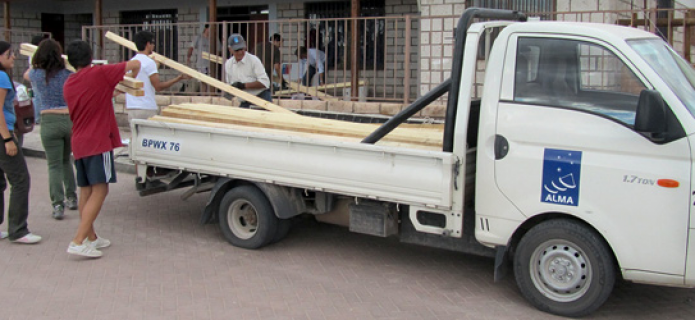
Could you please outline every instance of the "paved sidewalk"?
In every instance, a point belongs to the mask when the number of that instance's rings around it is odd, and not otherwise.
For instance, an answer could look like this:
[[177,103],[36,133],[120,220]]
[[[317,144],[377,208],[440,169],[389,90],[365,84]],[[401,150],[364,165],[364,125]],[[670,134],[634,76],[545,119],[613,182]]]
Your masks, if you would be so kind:
[[[37,124],[32,132],[24,135],[23,150],[25,155],[29,157],[36,157],[45,159],[45,151],[41,142],[40,131],[40,124]],[[126,173],[135,173],[135,167],[129,159],[128,154],[129,151],[127,145],[126,147],[116,148],[114,151],[116,171]],[[129,128],[119,127],[119,129],[122,140],[130,141],[130,132]]]

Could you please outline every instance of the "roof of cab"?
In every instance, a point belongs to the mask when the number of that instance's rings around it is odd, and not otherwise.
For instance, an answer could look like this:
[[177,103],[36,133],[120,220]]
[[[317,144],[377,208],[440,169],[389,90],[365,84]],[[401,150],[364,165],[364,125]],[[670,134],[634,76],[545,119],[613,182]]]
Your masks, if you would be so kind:
[[614,41],[623,41],[633,39],[646,39],[653,38],[660,39],[657,35],[640,29],[629,27],[610,24],[581,22],[559,21],[543,21],[523,22],[501,21],[490,21],[475,23],[470,26],[469,32],[477,33],[486,28],[492,26],[506,26],[504,33],[518,33],[516,32],[531,33],[560,34],[593,37],[600,37],[608,40],[608,38]]
[[604,37],[608,36],[623,40],[653,38],[659,38],[655,34],[635,28],[610,24],[578,22],[558,21],[538,21],[532,22],[515,23],[508,26],[509,32],[521,32],[544,33],[562,34],[579,35],[593,37],[600,35]]

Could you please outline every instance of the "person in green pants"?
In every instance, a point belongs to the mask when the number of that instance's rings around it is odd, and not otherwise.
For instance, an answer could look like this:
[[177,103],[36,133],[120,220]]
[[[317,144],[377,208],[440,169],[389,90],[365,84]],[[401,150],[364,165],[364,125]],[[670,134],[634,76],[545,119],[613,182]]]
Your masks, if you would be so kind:
[[42,100],[41,123],[41,138],[46,154],[49,176],[49,191],[53,209],[52,215],[54,219],[63,220],[65,207],[71,210],[77,210],[76,182],[71,159],[71,146],[72,126],[66,102],[63,97],[63,87],[65,82],[72,73],[65,68],[65,63],[62,57],[62,49],[59,43],[51,39],[46,39],[40,43],[33,58],[31,67],[24,75],[25,79],[31,81],[34,92]]

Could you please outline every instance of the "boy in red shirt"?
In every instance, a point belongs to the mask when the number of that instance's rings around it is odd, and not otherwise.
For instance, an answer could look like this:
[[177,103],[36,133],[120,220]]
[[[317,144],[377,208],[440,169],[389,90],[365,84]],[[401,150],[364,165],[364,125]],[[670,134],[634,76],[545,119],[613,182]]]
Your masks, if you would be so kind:
[[98,249],[110,246],[110,240],[97,237],[93,225],[108,193],[108,184],[117,182],[113,158],[113,149],[122,145],[113,109],[112,99],[115,86],[122,80],[125,73],[132,70],[134,75],[139,72],[140,62],[133,60],[112,65],[92,66],[92,54],[89,44],[84,41],[73,41],[66,49],[68,61],[77,71],[67,79],[64,85],[64,95],[73,125],[71,143],[75,162],[77,183],[80,188],[79,208],[80,214],[80,222],[76,235],[67,249],[67,253],[95,258],[103,255]]

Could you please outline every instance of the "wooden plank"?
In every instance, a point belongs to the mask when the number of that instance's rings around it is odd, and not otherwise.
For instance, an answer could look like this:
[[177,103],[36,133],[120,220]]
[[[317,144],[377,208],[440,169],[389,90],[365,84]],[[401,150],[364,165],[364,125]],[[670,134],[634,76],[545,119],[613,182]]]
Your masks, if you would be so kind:
[[[341,88],[348,87],[352,84],[349,82],[342,82],[344,83],[339,83],[329,84],[313,87],[311,88],[314,88],[318,90],[323,91],[330,89],[336,89]],[[298,92],[294,90],[281,90],[283,91],[278,91],[274,93],[276,94],[290,94],[296,92]],[[359,82],[359,86],[363,86],[367,85],[367,81],[361,80]]]
[[341,100],[330,95],[324,93],[316,89],[316,87],[307,87],[300,84],[294,82],[288,81],[288,86],[295,91],[307,94],[318,98],[324,101],[338,101]]
[[[169,123],[187,124],[215,128],[229,129],[247,132],[255,132],[276,134],[296,136],[321,140],[336,141],[359,143],[362,139],[353,137],[344,137],[332,135],[327,135],[303,132],[257,127],[253,127],[224,123],[218,123],[206,121],[177,118],[158,115],[147,119],[154,121]],[[442,146],[426,146],[414,144],[402,143],[381,140],[376,144],[381,146],[415,148],[424,150],[435,151],[440,151]]]
[[[234,108],[219,106],[199,104],[185,104],[181,105],[172,105],[162,110],[162,115],[173,117],[222,123],[234,124],[303,132],[353,137],[362,139],[372,133],[375,128],[373,124],[353,123],[336,120],[315,118],[296,115],[292,116],[255,110]],[[442,132],[435,130],[428,130],[397,128],[384,138],[387,141],[441,147],[442,143]]]
[[[195,70],[154,52],[151,56],[157,61],[173,69],[178,71],[218,89],[243,99],[257,106],[270,111],[281,113],[294,114],[293,112],[284,108],[264,100],[256,96],[233,87],[223,82],[211,77],[198,72]],[[138,51],[134,43],[109,31],[106,34],[106,38],[132,50]]]
[[128,87],[137,89],[138,88],[142,88],[144,87],[144,83],[141,81],[137,80],[134,78],[128,76],[124,76],[124,79],[119,83],[122,85]]
[[125,86],[119,83],[120,84],[117,84],[115,89],[122,92],[130,94],[134,96],[139,96],[137,97],[144,96],[144,92],[142,89],[138,89]]
[[224,65],[224,61],[222,57],[212,54],[211,54],[208,52],[203,51],[202,54],[202,58],[222,65],[223,63]]

